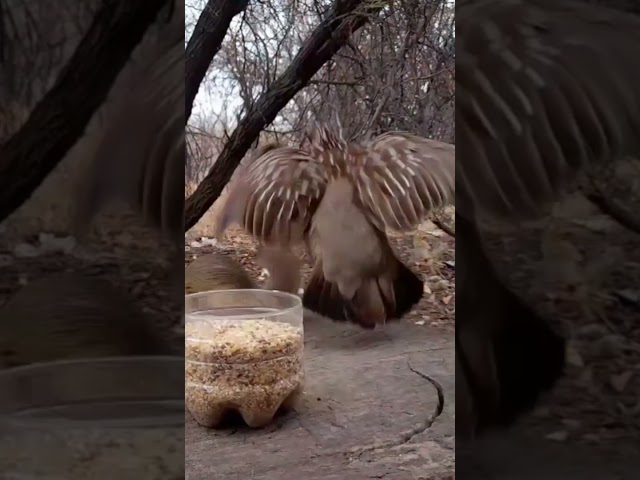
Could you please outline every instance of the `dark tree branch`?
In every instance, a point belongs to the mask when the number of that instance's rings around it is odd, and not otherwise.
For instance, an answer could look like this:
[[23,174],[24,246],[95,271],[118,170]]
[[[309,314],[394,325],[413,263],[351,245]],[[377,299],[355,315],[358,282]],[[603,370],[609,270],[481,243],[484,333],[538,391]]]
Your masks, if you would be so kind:
[[116,78],[141,40],[148,27],[152,24],[160,10],[168,4],[170,0],[105,0],[89,29],[67,64],[62,70],[52,88],[36,106],[23,127],[0,147],[0,222],[6,218],[26,201],[47,176],[58,164],[83,133],[93,114],[104,101]]
[[220,49],[231,22],[234,17],[245,10],[248,5],[248,0],[209,0],[199,18],[185,50],[185,125],[191,114],[194,101],[200,86],[213,59]]
[[260,96],[252,108],[239,123],[212,168],[193,194],[187,199],[185,209],[185,231],[194,226],[219,196],[242,158],[263,129],[273,121],[279,112],[309,81],[320,69],[347,41],[352,33],[360,28],[384,6],[384,2],[371,3],[361,0],[336,0],[332,9],[307,40],[290,65],[280,77],[271,84],[269,89]]

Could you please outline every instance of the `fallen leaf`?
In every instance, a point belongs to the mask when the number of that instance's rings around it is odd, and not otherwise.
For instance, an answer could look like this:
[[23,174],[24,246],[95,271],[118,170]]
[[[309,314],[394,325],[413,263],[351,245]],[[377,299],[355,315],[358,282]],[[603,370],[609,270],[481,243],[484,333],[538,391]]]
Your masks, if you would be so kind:
[[450,294],[442,299],[442,303],[445,303],[443,304],[448,305],[452,298],[452,297]]
[[203,246],[216,246],[218,242],[218,240],[214,238],[212,239],[211,239],[207,237],[202,237],[201,240]]

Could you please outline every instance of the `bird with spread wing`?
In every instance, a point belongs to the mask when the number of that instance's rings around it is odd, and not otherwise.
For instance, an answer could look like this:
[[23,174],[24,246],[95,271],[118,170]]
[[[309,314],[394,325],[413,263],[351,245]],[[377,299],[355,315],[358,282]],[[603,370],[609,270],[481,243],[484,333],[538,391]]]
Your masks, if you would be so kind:
[[220,233],[232,223],[236,223],[262,243],[286,247],[304,242],[314,262],[311,279],[305,289],[303,301],[308,309],[335,320],[353,322],[367,329],[403,317],[423,296],[423,281],[397,258],[389,243],[385,230],[408,231],[423,221],[432,209],[453,203],[455,194],[455,146],[402,132],[385,133],[367,142],[345,142],[341,132],[319,124],[309,132],[306,143],[299,147],[273,146],[257,158],[232,182],[219,227]]

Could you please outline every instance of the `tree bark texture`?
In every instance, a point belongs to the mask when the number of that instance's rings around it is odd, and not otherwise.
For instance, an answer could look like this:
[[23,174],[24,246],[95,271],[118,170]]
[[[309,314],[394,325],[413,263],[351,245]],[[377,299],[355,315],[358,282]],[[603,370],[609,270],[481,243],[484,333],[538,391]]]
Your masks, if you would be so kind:
[[161,9],[169,4],[171,0],[105,0],[86,34],[51,89],[36,106],[22,128],[0,147],[0,222],[6,218],[26,201],[47,176],[65,156],[83,133],[92,116],[106,98],[115,80],[149,27],[153,23]]

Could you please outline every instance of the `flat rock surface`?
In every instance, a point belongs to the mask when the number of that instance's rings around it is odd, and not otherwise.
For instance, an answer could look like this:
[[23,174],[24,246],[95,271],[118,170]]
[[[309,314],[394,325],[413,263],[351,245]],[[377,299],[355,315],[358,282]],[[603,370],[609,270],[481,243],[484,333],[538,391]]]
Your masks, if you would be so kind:
[[186,475],[190,480],[237,479],[319,480],[324,479],[356,480],[379,478],[399,480],[454,478],[454,345],[452,332],[448,329],[431,328],[403,322],[375,331],[365,331],[319,319],[305,322],[306,383],[304,395],[295,410],[276,418],[273,424],[263,429],[253,430],[239,426],[222,430],[207,429],[199,426],[187,412]]

